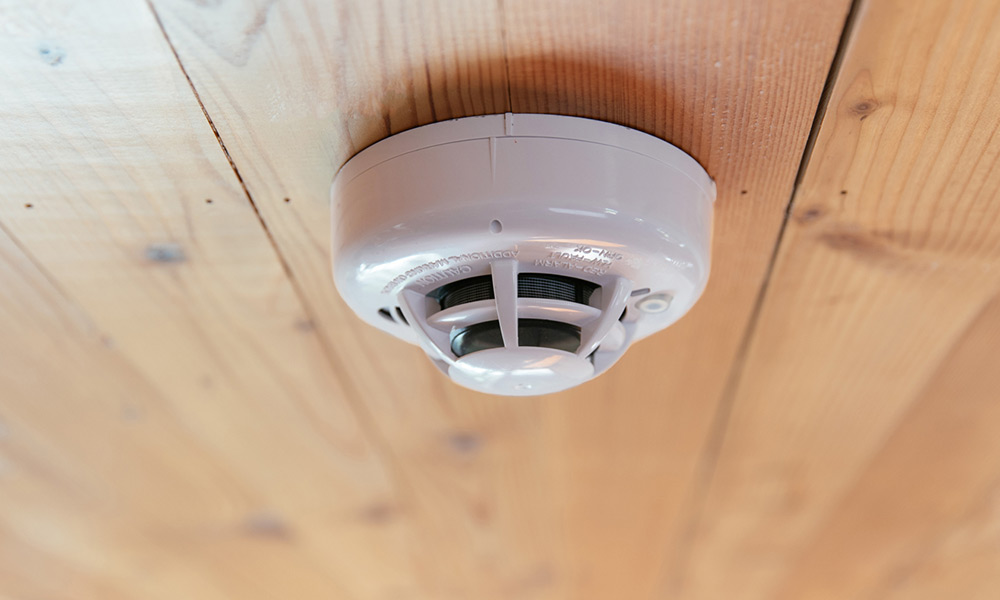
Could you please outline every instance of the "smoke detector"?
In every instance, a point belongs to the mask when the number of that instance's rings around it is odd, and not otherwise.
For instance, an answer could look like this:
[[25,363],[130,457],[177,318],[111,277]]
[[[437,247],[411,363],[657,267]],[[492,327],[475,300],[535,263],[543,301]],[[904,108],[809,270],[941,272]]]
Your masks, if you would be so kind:
[[535,395],[559,391],[581,384],[611,368],[632,343],[663,329],[684,315],[700,297],[709,276],[711,227],[715,185],[704,169],[683,151],[656,137],[606,122],[564,116],[511,113],[458,119],[419,127],[382,140],[353,157],[339,172],[332,187],[333,267],[336,285],[346,302],[362,320],[405,341],[420,345],[438,368],[459,384],[482,392],[505,395]]

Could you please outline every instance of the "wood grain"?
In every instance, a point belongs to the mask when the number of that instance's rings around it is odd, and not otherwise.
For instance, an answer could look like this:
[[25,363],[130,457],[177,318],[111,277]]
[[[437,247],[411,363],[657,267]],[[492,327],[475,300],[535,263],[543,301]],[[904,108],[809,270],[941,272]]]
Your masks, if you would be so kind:
[[778,598],[992,598],[996,593],[1000,567],[1000,423],[1000,358],[995,350],[1000,346],[1000,295],[996,295],[974,318],[896,427],[808,547],[796,560],[790,576],[783,584]]
[[0,122],[0,277],[0,390],[0,596],[24,598],[152,598],[305,597],[319,589],[343,597],[379,597],[415,586],[408,558],[398,542],[400,522],[370,518],[394,498],[394,481],[365,435],[280,262],[146,5],[108,1],[4,4],[0,10]]
[[[738,354],[781,227],[806,139],[848,7],[848,0],[429,1],[153,0],[143,3],[0,0],[0,500],[0,598],[341,598],[362,600],[688,598],[699,599],[994,598],[1000,583],[1000,357],[1000,134],[1000,8],[994,0],[863,0],[745,352]],[[629,125],[667,139],[694,155],[719,182],[714,269],[707,295],[682,323],[640,345],[608,375],[571,392],[539,399],[499,399],[458,390],[432,369],[418,350],[370,330],[346,310],[329,277],[328,185],[342,162],[377,139],[424,123],[507,110],[578,115]]]
[[[612,3],[464,2],[206,3],[154,0],[152,5],[236,165],[352,393],[360,398],[407,491],[405,503],[415,525],[407,540],[427,598],[655,598],[680,540],[700,454],[729,370],[771,256],[809,130],[849,5],[846,0],[815,2]],[[456,389],[429,368],[419,351],[369,331],[341,303],[329,277],[327,193],[334,171],[355,152],[386,135],[434,120],[511,110],[585,115],[633,126],[668,139],[696,156],[720,182],[715,268],[707,297],[680,325],[641,345],[608,376],[566,394],[526,401],[483,397]]]
[[[964,387],[952,380],[969,345],[985,349],[976,328],[992,326],[1000,253],[1000,134],[1000,60],[1000,6],[989,0],[903,2],[876,0],[863,3],[786,231],[733,404],[732,413],[684,579],[685,598],[882,598],[905,579],[933,582],[936,556],[938,531],[985,496],[990,477],[1000,476],[1000,465],[988,434],[995,416],[987,398],[997,398],[991,374],[983,371]],[[983,563],[937,588],[897,593],[912,598],[955,587],[937,597],[970,597],[986,593],[996,574]],[[986,355],[975,362],[985,371],[997,369],[996,356]],[[952,432],[932,430],[935,419],[945,428],[952,418],[962,422]],[[928,553],[926,567],[920,567],[919,554]],[[920,479],[937,475],[935,484]]]
[[[434,2],[420,4],[401,2],[278,3],[194,5],[184,2],[154,2],[154,8],[231,154],[262,217],[291,271],[345,386],[365,409],[400,485],[387,507],[389,521],[404,513],[412,522],[404,546],[420,579],[419,598],[491,598],[550,593],[554,568],[546,524],[555,520],[558,499],[547,494],[552,473],[547,467],[542,403],[487,400],[451,385],[427,362],[421,351],[370,329],[347,309],[333,286],[329,263],[329,186],[338,167],[354,153],[385,136],[424,123],[471,114],[503,112],[509,108],[499,19],[494,2]],[[249,22],[259,24],[252,47],[245,36]],[[370,563],[376,573],[385,566]]]

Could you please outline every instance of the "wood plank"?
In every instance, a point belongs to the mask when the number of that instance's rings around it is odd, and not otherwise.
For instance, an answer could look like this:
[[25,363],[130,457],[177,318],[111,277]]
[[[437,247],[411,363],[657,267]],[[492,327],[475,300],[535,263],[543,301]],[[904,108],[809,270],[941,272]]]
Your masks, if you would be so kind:
[[[74,451],[104,452],[107,462],[108,446],[99,440],[109,431],[125,428],[141,414],[140,404],[157,398],[157,393],[128,364],[114,359],[117,354],[102,342],[100,331],[45,276],[5,233],[0,233],[0,281],[4,282],[0,302],[0,355],[3,359],[0,380],[3,400],[0,407],[0,512],[0,579],[5,597],[56,596],[73,590],[84,597],[127,598],[127,593],[100,568],[114,559],[117,548],[96,542],[84,553],[71,532],[64,541],[57,535],[48,535],[39,522],[47,518],[64,530],[80,529],[80,520],[93,516],[89,513],[72,520],[73,511],[79,512],[81,496],[89,500],[100,495],[100,481],[88,475],[89,468],[76,471],[65,448],[75,446]],[[60,417],[59,399],[81,400],[81,409]],[[21,407],[47,416],[30,420],[21,414]],[[52,400],[51,408],[41,405]]]
[[1000,582],[1000,434],[1000,404],[997,400],[1000,381],[1000,295],[990,301],[968,327],[935,374],[828,521],[824,523],[806,551],[799,556],[776,598],[994,598]]
[[532,440],[543,427],[541,404],[485,401],[450,384],[428,363],[421,351],[374,331],[354,317],[334,289],[329,264],[329,187],[336,169],[354,153],[386,135],[432,121],[472,114],[503,112],[509,108],[498,16],[494,2],[399,2],[275,3],[195,5],[184,1],[152,3],[231,154],[265,223],[290,267],[350,393],[368,408],[404,493],[386,504],[387,520],[404,513],[416,522],[406,539],[408,553],[421,579],[420,598],[474,597],[486,599],[548,591],[552,578],[547,522],[552,522],[545,468],[523,469],[524,464],[546,464],[538,455],[546,439]]
[[[406,509],[419,524],[409,540],[427,597],[647,598],[656,596],[664,567],[670,563],[706,433],[770,257],[848,4],[846,0],[803,3],[674,2],[612,3],[465,2],[201,3],[154,0],[153,5],[280,250],[286,259],[337,362],[345,365],[345,376],[366,407],[410,492]],[[336,169],[356,151],[386,135],[424,123],[465,115],[502,112],[509,109],[600,117],[661,135],[696,155],[720,182],[716,269],[703,305],[668,333],[640,345],[614,372],[575,391],[533,401],[489,398],[458,390],[427,366],[419,351],[367,330],[341,304],[328,274],[328,186]]]
[[157,598],[307,597],[319,590],[343,597],[386,597],[415,587],[409,559],[398,541],[403,519],[386,521],[377,513],[396,496],[395,483],[366,437],[266,234],[233,173],[147,6],[106,0],[79,4],[68,0],[0,7],[0,122],[0,282],[0,438],[0,594],[18,597]]
[[[893,460],[892,437],[913,435],[900,428],[934,372],[1000,286],[1000,203],[1000,134],[1000,60],[1000,5],[989,0],[963,0],[954,2],[873,0],[863,3],[805,176],[797,197],[733,403],[733,409],[686,574],[684,598],[774,598],[788,584],[792,597],[824,597],[820,582],[810,588],[796,571],[802,553],[827,546],[830,525],[856,516],[858,498],[873,502],[883,485],[863,477],[869,465]],[[842,585],[858,589],[841,597],[883,597],[863,584],[868,571],[847,553],[869,554],[853,544],[824,559],[844,568]],[[970,487],[954,489],[958,502],[973,501],[980,492],[966,473]],[[961,452],[961,439],[940,446],[942,453]],[[975,396],[951,398],[977,411]],[[897,499],[907,501],[905,485]]]

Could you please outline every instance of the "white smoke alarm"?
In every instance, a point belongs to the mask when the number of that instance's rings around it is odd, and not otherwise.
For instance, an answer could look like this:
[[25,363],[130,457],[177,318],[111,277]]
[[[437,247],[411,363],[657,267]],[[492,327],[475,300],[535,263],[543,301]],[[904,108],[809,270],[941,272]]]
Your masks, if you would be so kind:
[[664,329],[685,314],[702,294],[709,276],[712,211],[716,186],[702,167],[683,151],[656,137],[606,122],[563,116],[511,113],[459,119],[416,128],[378,142],[349,160],[339,172],[332,187],[333,265],[336,286],[350,307],[366,322],[401,339],[421,345],[433,362],[456,383],[482,392],[505,395],[534,395],[560,391],[580,384],[609,369],[633,342]]

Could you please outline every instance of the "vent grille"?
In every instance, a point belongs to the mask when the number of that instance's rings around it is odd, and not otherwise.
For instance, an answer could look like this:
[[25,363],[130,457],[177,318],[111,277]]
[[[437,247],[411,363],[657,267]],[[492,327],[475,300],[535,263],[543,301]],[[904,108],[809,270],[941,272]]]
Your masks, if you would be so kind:
[[431,296],[438,300],[442,310],[456,306],[473,302],[495,298],[491,276],[479,276],[446,285],[432,292]]
[[[599,286],[590,282],[566,276],[531,273],[518,274],[518,298],[541,298],[566,301],[589,305],[590,297]],[[495,298],[491,277],[487,275],[471,278],[444,285],[428,295],[438,301],[442,310],[468,303]]]
[[[520,347],[530,346],[557,349],[572,353],[578,350],[581,340],[581,329],[577,326],[555,321],[536,319],[519,319],[518,324],[518,343]],[[476,324],[454,331],[451,342],[451,348],[454,354],[459,357],[478,351],[502,347],[504,346],[499,322],[494,320]]]

